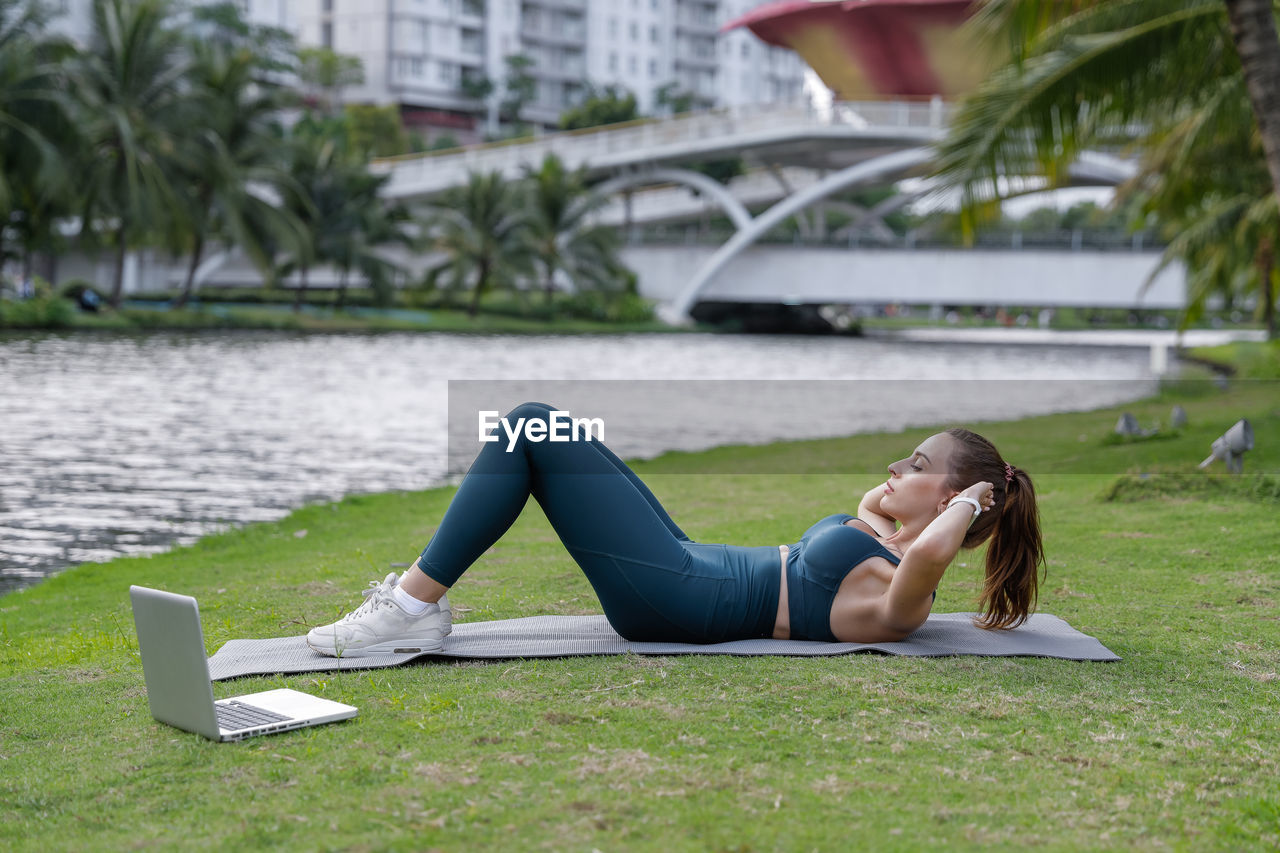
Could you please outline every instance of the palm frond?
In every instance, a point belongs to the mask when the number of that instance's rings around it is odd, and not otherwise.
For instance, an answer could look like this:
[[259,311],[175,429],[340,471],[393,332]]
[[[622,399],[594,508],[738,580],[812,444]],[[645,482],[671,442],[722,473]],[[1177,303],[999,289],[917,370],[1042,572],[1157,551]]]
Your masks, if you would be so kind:
[[1101,135],[1114,142],[1114,129],[1159,117],[1172,98],[1205,87],[1205,80],[1190,82],[1189,68],[1204,69],[1204,58],[1221,42],[1222,11],[1199,4],[1171,12],[1121,31],[1070,36],[1054,50],[1031,57],[1020,67],[1012,63],[993,74],[956,112],[949,134],[936,145],[937,156],[932,175],[941,181],[941,189],[960,188],[963,218],[971,222],[976,205],[999,198],[1001,177],[1043,175],[1055,186],[1063,181],[1071,163]]

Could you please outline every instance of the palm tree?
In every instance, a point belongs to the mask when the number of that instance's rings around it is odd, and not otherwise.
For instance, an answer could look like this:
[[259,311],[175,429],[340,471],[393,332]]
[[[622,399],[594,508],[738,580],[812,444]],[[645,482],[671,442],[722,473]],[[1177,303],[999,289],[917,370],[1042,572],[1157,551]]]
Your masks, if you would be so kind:
[[340,271],[341,275],[336,307],[342,308],[345,303],[348,280],[352,269],[359,270],[378,294],[385,294],[384,285],[392,274],[403,270],[383,252],[392,245],[411,246],[415,242],[409,231],[411,219],[406,208],[400,203],[388,203],[380,198],[380,190],[389,179],[388,175],[376,176],[363,171],[351,184],[351,203],[349,207],[356,215],[354,226],[348,229],[334,247],[335,251],[330,259]]
[[301,278],[295,301],[295,310],[300,310],[308,284],[308,272],[317,263],[329,263],[340,271],[339,304],[344,300],[348,278],[352,270],[359,269],[371,278],[384,275],[390,263],[380,252],[381,248],[392,243],[408,244],[407,214],[399,205],[387,205],[380,197],[380,191],[390,176],[370,173],[362,159],[335,136],[322,132],[327,125],[299,122],[291,136],[289,170],[291,179],[283,193],[283,205],[302,225],[309,239],[294,247],[292,260]]
[[303,226],[307,239],[295,245],[291,254],[292,265],[299,271],[300,283],[295,295],[294,310],[300,312],[308,285],[308,275],[311,267],[318,262],[322,263],[338,254],[345,231],[353,226],[356,215],[348,203],[347,175],[350,170],[335,139],[307,133],[298,133],[296,127],[288,146],[290,183],[284,195],[284,206]]
[[258,56],[245,45],[229,45],[213,41],[197,41],[191,45],[193,94],[187,103],[199,111],[198,131],[185,141],[181,170],[185,183],[186,215],[180,221],[180,239],[189,255],[189,264],[182,291],[174,306],[183,307],[191,296],[195,276],[210,238],[241,246],[261,269],[270,263],[264,236],[272,232],[297,232],[302,224],[286,207],[275,204],[289,178],[281,152],[278,112],[294,102],[291,93],[271,81],[262,72]]
[[174,188],[174,160],[184,128],[182,119],[191,115],[183,106],[184,84],[189,65],[182,49],[181,33],[165,21],[172,9],[168,0],[96,0],[93,9],[93,30],[88,49],[75,64],[72,74],[72,102],[85,156],[83,232],[96,222],[111,223],[116,252],[110,305],[118,308],[122,294],[124,261],[127,250],[158,224],[182,208]]
[[591,224],[590,217],[606,201],[592,195],[586,184],[583,170],[571,173],[554,153],[548,153],[538,169],[525,166],[526,204],[529,211],[529,234],[541,272],[546,303],[551,303],[557,274],[563,273],[576,290],[611,287],[622,281],[623,266],[616,253],[621,243],[615,229]]
[[71,183],[57,146],[73,138],[73,129],[60,101],[60,66],[74,48],[64,40],[46,37],[42,31],[47,21],[42,8],[25,0],[0,0],[0,225],[0,254],[4,253],[3,239],[7,233],[16,236],[24,279],[31,274],[34,251],[50,249],[56,242],[56,222],[68,213]]
[[[1001,177],[1043,175],[1059,186],[1079,153],[1090,148],[1126,148],[1149,152],[1177,134],[1184,144],[1173,149],[1183,160],[1161,159],[1162,166],[1185,176],[1195,148],[1216,136],[1261,132],[1260,162],[1269,167],[1280,144],[1273,131],[1280,131],[1280,41],[1276,37],[1271,3],[1212,0],[1080,0],[1066,4],[1043,0],[988,0],[972,23],[989,37],[1009,40],[1012,62],[992,75],[958,110],[948,137],[938,146],[937,176],[962,190],[964,231],[971,240],[973,227],[996,208]],[[1250,223],[1266,222],[1265,209],[1280,197],[1280,170],[1270,169],[1272,179],[1254,186],[1250,205],[1214,205],[1214,197],[1238,195],[1231,189],[1212,188],[1211,194],[1193,199],[1187,192],[1155,192],[1149,209],[1186,229],[1199,221],[1197,212],[1215,217],[1182,242],[1172,237],[1171,252],[1186,250],[1188,269],[1204,259],[1189,248],[1229,224],[1229,211],[1251,210]],[[1147,158],[1140,176],[1121,192],[1151,192],[1155,159]],[[1235,238],[1262,234],[1259,227],[1229,230]],[[1240,253],[1219,253],[1218,263],[1242,263]],[[1224,281],[1216,271],[1192,290],[1203,297],[1206,281]],[[1252,242],[1245,266],[1253,266],[1261,245]],[[1195,311],[1187,311],[1181,324],[1184,328]],[[1265,289],[1272,275],[1258,276]]]
[[1224,0],[1234,43],[1241,62],[1243,76],[1247,86],[1250,100],[1259,128],[1262,145],[1271,179],[1273,194],[1280,198],[1280,38],[1277,33],[1273,0]]
[[425,218],[436,247],[447,255],[447,260],[429,273],[436,278],[443,276],[449,289],[459,289],[470,286],[473,295],[467,313],[474,318],[481,298],[495,281],[512,282],[531,272],[533,254],[528,235],[527,215],[521,207],[516,186],[505,180],[498,171],[471,174],[466,185],[455,187],[443,194],[440,202],[428,210]]
[[1169,243],[1162,258],[1143,286],[1149,285],[1166,266],[1181,259],[1187,267],[1189,295],[1186,322],[1198,319],[1209,296],[1217,294],[1229,302],[1256,292],[1262,295],[1259,306],[1271,337],[1275,336],[1272,240],[1280,226],[1275,197],[1269,190],[1268,174],[1259,135],[1253,131],[1248,102],[1243,96],[1244,80],[1226,77],[1217,97],[1168,128],[1150,136],[1150,146],[1143,155],[1143,174],[1124,191],[1127,198],[1137,201],[1139,215],[1157,214]]

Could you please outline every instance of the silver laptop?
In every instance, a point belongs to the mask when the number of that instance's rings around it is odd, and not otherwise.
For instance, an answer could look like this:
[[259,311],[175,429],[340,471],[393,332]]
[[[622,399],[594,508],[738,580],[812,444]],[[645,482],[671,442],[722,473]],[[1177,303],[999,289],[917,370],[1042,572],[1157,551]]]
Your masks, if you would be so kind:
[[289,689],[277,689],[214,701],[197,602],[193,597],[132,585],[129,590],[151,712],[156,720],[215,740],[230,741],[351,718],[358,714],[358,708]]

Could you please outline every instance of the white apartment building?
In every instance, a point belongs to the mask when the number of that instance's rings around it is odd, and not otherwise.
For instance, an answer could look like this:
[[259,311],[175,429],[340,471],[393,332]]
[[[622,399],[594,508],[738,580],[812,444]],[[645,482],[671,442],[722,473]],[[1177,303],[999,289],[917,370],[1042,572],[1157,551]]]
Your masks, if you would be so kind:
[[[565,109],[579,102],[590,86],[616,85],[635,93],[641,113],[656,112],[655,94],[664,84],[694,95],[697,106],[729,105],[801,98],[805,65],[794,52],[765,45],[744,29],[721,35],[718,28],[758,3],[751,0],[333,0],[294,0],[294,17],[299,41],[359,57],[365,68],[365,85],[344,92],[345,100],[401,104],[408,123],[455,129],[460,141],[470,141],[494,126],[509,55],[522,54],[533,62],[528,72],[536,84],[535,96],[520,117],[551,128]],[[485,103],[467,95],[463,82],[487,78],[499,88]]]
[[[808,66],[795,51],[766,44],[743,26],[719,35],[717,93],[719,105],[730,105],[798,101],[804,97],[804,79]],[[754,7],[761,5],[761,0],[726,0],[720,3],[721,24],[737,19]]]
[[[806,65],[794,52],[766,45],[744,28],[721,34],[718,28],[759,4],[760,0],[238,0],[250,21],[288,29],[305,45],[324,46],[362,60],[365,83],[342,91],[344,101],[400,105],[407,124],[449,133],[462,142],[474,141],[496,128],[509,55],[523,54],[533,62],[528,72],[537,88],[520,118],[554,128],[563,110],[580,102],[590,86],[616,85],[635,94],[641,114],[656,113],[655,93],[664,86],[693,95],[697,108],[800,99]],[[90,31],[92,0],[53,0],[57,29],[84,43]],[[487,79],[495,83],[495,94],[483,101],[468,93],[466,83]]]

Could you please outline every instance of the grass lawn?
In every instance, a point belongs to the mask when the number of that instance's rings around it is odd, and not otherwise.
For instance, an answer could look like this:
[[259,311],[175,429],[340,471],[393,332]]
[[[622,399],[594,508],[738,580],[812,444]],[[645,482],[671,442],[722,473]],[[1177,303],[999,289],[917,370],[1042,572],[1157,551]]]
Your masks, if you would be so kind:
[[[217,697],[287,686],[357,705],[361,715],[352,721],[223,745],[156,723],[149,715],[127,596],[131,582],[193,594],[200,598],[209,653],[231,638],[295,635],[356,605],[366,582],[415,557],[431,535],[454,489],[357,497],[302,509],[282,521],[240,528],[161,555],[85,565],[0,600],[0,848],[22,850],[169,847],[329,849],[784,850],[1040,848],[1238,850],[1280,846],[1280,627],[1276,479],[1280,466],[1280,398],[1273,383],[1235,381],[1227,391],[1184,388],[1119,408],[973,426],[1036,479],[1049,562],[1039,608],[1098,638],[1124,660],[1098,664],[1030,658],[906,658],[870,654],[821,659],[639,656],[435,663],[378,671],[242,679],[213,685]],[[668,455],[632,466],[696,541],[759,545],[790,543],[824,514],[855,510],[860,496],[933,428],[905,432]],[[511,531],[466,574],[450,595],[458,622],[543,614],[601,612],[590,587],[532,500]],[[1250,417],[1258,440],[1240,479],[1195,471],[1210,442],[1240,416]],[[1166,423],[1174,401],[1187,408],[1190,424],[1175,435],[1122,444],[1108,439],[1120,409]],[[973,610],[982,550],[961,553],[940,586],[936,612]]]

